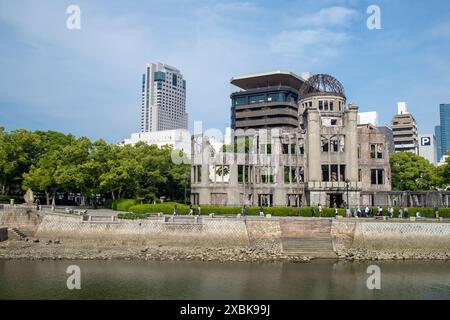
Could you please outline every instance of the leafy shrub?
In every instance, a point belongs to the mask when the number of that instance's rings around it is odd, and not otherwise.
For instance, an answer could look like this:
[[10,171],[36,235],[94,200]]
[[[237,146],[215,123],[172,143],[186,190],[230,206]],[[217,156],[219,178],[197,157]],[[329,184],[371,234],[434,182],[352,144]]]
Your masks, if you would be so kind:
[[129,211],[129,208],[135,205],[136,204],[136,200],[132,199],[120,199],[118,200],[114,200],[111,204],[111,209],[119,211]]
[[110,209],[112,209],[113,203],[115,200],[111,199],[107,199],[105,202],[104,207]]
[[185,215],[189,213],[189,206],[182,204],[171,202],[165,202],[167,203],[153,204],[143,204],[135,205],[131,206],[128,210],[131,212],[136,213],[156,213],[173,214],[175,204],[177,206],[177,210],[179,215]]
[[144,219],[148,218],[150,214],[142,213],[120,213],[119,215],[118,213],[118,218],[121,219],[128,219],[133,220],[140,219]]

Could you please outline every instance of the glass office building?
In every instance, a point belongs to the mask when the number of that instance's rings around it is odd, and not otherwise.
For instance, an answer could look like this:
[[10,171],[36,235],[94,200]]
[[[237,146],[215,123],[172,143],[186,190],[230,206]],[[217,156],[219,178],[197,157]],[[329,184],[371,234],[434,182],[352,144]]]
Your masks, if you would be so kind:
[[438,148],[439,158],[441,159],[443,155],[447,154],[450,149],[450,104],[440,104],[440,126],[436,127],[439,128],[436,133],[436,137],[438,141]]

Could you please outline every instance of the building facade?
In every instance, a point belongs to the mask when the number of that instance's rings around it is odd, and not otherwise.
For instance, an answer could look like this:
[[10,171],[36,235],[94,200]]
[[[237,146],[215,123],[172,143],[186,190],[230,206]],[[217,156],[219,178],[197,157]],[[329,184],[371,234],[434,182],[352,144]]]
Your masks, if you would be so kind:
[[169,130],[150,132],[145,132],[133,133],[129,139],[125,139],[122,143],[124,145],[134,145],[139,142],[143,142],[150,145],[155,145],[160,148],[166,145],[170,146],[176,150],[182,150],[187,153],[190,153],[191,143],[190,135],[189,131],[182,129],[177,129],[175,130]]
[[395,152],[410,152],[418,154],[418,141],[417,126],[415,118],[407,110],[407,106],[405,102],[398,102],[398,111],[396,115],[392,118],[391,127],[393,133],[393,137],[395,149]]
[[343,87],[337,80],[328,75],[315,75],[304,82],[299,90],[299,98],[297,102],[297,126],[293,128],[284,126],[266,128],[238,127],[233,134],[233,142],[224,153],[213,149],[206,136],[201,134],[192,136],[191,202],[195,204],[208,204],[230,206],[308,206],[321,204],[326,207],[336,207],[364,205],[372,204],[374,192],[391,191],[389,159],[389,149],[386,139],[386,134],[373,125],[358,126],[358,108],[355,104],[347,106]]
[[440,104],[440,126],[435,129],[439,131],[436,135],[437,140],[439,137],[439,143],[440,149],[439,158],[447,154],[450,149],[450,104]]
[[165,64],[159,63],[151,63],[146,65],[146,71],[143,75],[142,80],[141,126],[141,132],[150,132],[177,129],[187,129],[188,117],[186,110],[186,82],[179,70]]
[[305,81],[302,78],[290,72],[277,71],[273,72],[234,77],[230,82],[241,90],[231,94],[231,129],[237,129],[287,128],[296,128],[298,125],[298,107],[297,103],[299,96],[299,90]]
[[442,159],[443,155],[441,141],[441,127],[439,126],[435,126],[435,136],[436,140],[437,158],[437,162],[438,162]]
[[420,134],[419,137],[419,155],[424,158],[427,159],[430,163],[435,164],[439,161],[437,153],[437,143],[434,134]]
[[368,112],[358,113],[358,125],[373,124],[371,125],[378,126],[378,118],[379,120],[378,112],[372,111],[373,112]]

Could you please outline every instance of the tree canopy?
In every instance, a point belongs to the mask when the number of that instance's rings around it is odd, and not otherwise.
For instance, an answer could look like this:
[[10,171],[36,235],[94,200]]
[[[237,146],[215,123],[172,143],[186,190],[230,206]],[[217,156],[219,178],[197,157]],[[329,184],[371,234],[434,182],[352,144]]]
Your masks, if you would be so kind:
[[160,147],[139,143],[134,146],[129,145],[123,146],[109,144],[102,140],[92,142],[86,137],[77,138],[71,135],[50,131],[45,132],[41,131],[30,132],[22,129],[9,132],[0,127],[0,194],[22,194],[24,190],[30,188],[45,195],[48,204],[54,202],[57,193],[80,193],[87,199],[94,199],[98,194],[111,199],[126,198],[133,198],[149,202],[161,197],[180,200],[184,198],[184,189],[188,184],[190,172],[189,165],[185,164],[174,164],[171,160],[172,148],[168,146]]
[[390,161],[392,180],[392,186],[393,190],[408,190],[412,191],[429,190],[444,186],[448,181],[449,175],[441,174],[446,170],[448,170],[448,166],[436,167],[424,158],[413,153],[407,152],[398,152],[390,155]]

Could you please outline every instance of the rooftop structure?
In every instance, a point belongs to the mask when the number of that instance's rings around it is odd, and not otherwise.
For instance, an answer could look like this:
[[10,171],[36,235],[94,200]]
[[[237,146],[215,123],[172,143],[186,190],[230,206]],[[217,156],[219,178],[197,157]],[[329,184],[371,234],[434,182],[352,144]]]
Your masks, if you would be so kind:
[[305,81],[300,77],[291,72],[277,71],[272,72],[262,73],[235,77],[231,78],[231,83],[241,89],[241,90],[231,94],[232,105],[231,108],[231,129],[237,129],[288,128],[296,128],[298,125],[298,109],[297,102],[299,98],[299,90],[303,85]]

